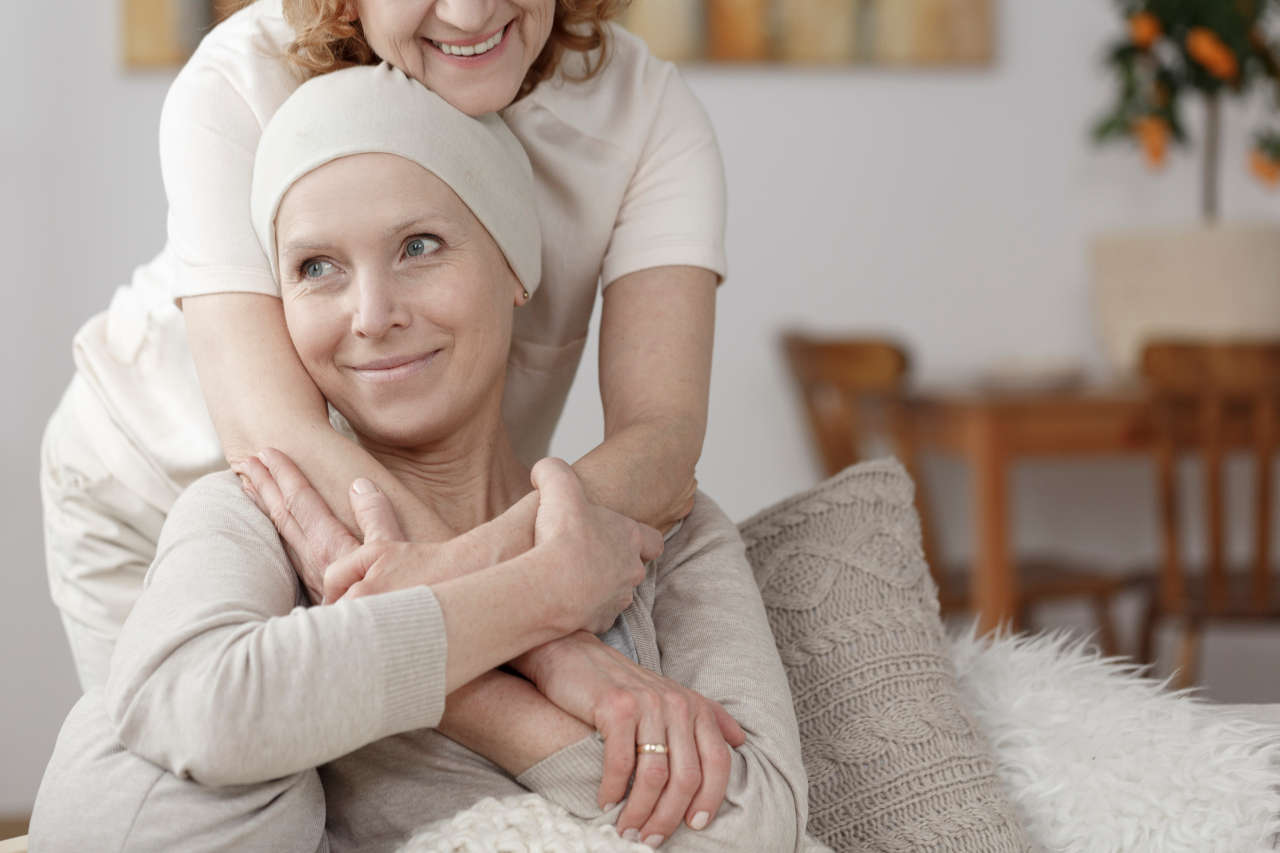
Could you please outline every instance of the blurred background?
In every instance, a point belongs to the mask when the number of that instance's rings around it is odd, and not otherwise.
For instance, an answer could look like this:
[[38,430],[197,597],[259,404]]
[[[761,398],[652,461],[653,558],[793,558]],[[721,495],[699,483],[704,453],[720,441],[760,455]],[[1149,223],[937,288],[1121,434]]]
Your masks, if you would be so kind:
[[[887,339],[911,366],[871,395],[881,417],[882,449],[908,440],[927,498],[934,560],[981,574],[984,601],[1004,601],[1016,617],[1025,603],[999,584],[1027,554],[1052,553],[1105,579],[1084,593],[1026,611],[1035,627],[1095,631],[1095,589],[1113,598],[1116,646],[1136,650],[1149,587],[1119,581],[1161,561],[1157,438],[1136,363],[1144,334],[1194,334],[1199,319],[1208,338],[1280,336],[1280,197],[1273,185],[1280,152],[1263,130],[1277,125],[1275,80],[1232,34],[1172,44],[1157,22],[1133,19],[1111,0],[947,2],[904,0],[753,3],[635,0],[631,25],[682,65],[718,132],[729,185],[728,276],[720,292],[709,430],[698,475],[701,486],[739,520],[825,475],[799,385],[780,343],[784,330],[801,329],[820,338]],[[72,373],[70,337],[163,243],[166,211],[155,147],[160,106],[189,32],[211,19],[177,14],[161,0],[16,5],[9,11],[10,41],[0,54],[5,191],[0,198],[0,232],[12,321],[2,347],[11,378],[3,435],[3,538],[12,544],[9,590],[0,599],[0,647],[5,649],[0,697],[0,817],[27,815],[59,726],[79,692],[65,639],[46,587],[37,479],[40,433]],[[1280,633],[1263,623],[1206,627],[1196,678],[1219,701],[1280,701]],[[602,431],[594,361],[585,358],[552,450],[573,459],[598,441]],[[1227,455],[1228,553],[1247,549],[1257,494],[1246,459]],[[832,43],[819,42],[813,16],[844,14],[850,29]],[[1158,632],[1159,672],[1170,671],[1178,637]],[[1181,536],[1202,556],[1203,530],[1188,511]],[[1006,416],[1034,437],[1020,444],[1001,431]],[[1195,469],[1177,475],[1198,502],[1202,493]],[[1217,159],[1206,181],[1206,142],[1216,138]],[[1168,72],[1191,60],[1194,73]]]

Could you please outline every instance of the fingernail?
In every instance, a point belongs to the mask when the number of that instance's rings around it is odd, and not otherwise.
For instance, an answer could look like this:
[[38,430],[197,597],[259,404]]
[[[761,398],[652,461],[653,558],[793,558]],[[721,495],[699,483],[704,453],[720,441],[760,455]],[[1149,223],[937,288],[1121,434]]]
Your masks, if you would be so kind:
[[701,830],[706,827],[710,817],[708,811],[698,811],[693,817],[689,824],[692,829],[697,830]]
[[654,834],[644,840],[644,844],[651,847],[656,848],[661,845],[664,839],[663,835]]
[[622,837],[626,840],[631,841],[640,841],[640,834],[638,830],[634,828],[630,828],[622,833]]
[[601,807],[603,812],[608,812],[615,808],[617,804],[615,803],[610,803]]
[[377,491],[376,485],[371,481],[361,476],[352,482],[352,490],[357,494],[371,494]]

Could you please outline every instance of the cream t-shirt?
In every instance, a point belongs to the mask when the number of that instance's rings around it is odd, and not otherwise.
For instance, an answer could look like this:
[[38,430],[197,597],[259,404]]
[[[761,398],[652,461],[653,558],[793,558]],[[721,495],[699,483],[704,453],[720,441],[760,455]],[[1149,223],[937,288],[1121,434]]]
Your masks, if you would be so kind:
[[[671,64],[653,58],[639,39],[611,25],[606,68],[589,81],[571,79],[586,58],[570,53],[559,73],[501,113],[527,151],[535,171],[537,214],[543,230],[543,280],[532,301],[517,312],[503,409],[517,453],[528,463],[545,454],[582,353],[597,288],[636,270],[665,265],[692,265],[724,275],[725,180],[717,142],[706,114]],[[155,465],[118,473],[141,494],[166,510],[181,489],[205,472],[223,466],[220,448],[201,397],[176,302],[188,296],[221,292],[279,293],[250,223],[249,198],[254,154],[263,125],[301,82],[281,57],[293,35],[277,0],[259,0],[212,30],[174,81],[166,99],[160,122],[160,159],[169,207],[166,245],[156,259],[136,271],[130,285],[118,289],[108,312],[91,320],[76,337],[76,365],[109,410],[114,423]]]

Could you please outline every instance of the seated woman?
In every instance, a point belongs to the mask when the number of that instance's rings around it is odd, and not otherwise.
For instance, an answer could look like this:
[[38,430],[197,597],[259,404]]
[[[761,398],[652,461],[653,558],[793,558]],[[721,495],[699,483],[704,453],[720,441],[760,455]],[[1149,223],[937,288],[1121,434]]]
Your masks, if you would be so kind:
[[[311,377],[368,450],[457,531],[474,530],[507,513],[537,511],[533,548],[489,569],[456,577],[400,558],[396,520],[370,483],[356,481],[351,499],[366,541],[324,579],[330,604],[312,607],[273,525],[229,471],[204,477],[183,494],[168,518],[146,587],[120,635],[105,691],[88,693],[68,716],[39,793],[31,830],[33,850],[386,850],[417,828],[489,797],[538,792],[586,821],[613,821],[626,836],[683,850],[793,850],[805,845],[806,782],[788,686],[736,528],[704,494],[663,546],[656,532],[620,521],[615,531],[633,539],[630,565],[595,565],[611,549],[583,538],[572,521],[584,498],[570,468],[552,459],[525,470],[511,449],[500,411],[513,316],[538,281],[540,248],[529,163],[498,117],[468,118],[389,65],[348,69],[308,81],[271,119],[258,149],[252,197],[255,228],[279,279],[289,334]],[[637,722],[614,727],[595,715],[565,673],[577,665],[604,686],[621,670],[679,682],[680,691],[625,694],[663,696],[667,707],[609,718]],[[549,646],[573,665],[529,669],[531,681],[498,669],[502,663]],[[605,630],[613,649],[580,629]],[[280,477],[298,476],[277,458]]]

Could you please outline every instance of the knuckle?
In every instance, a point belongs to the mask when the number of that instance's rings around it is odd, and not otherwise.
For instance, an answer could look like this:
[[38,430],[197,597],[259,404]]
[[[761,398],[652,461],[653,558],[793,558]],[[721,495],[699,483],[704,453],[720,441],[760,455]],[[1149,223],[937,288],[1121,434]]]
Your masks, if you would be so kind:
[[691,792],[696,791],[701,784],[702,780],[702,773],[696,764],[679,768],[675,773],[672,782],[680,791]]
[[669,772],[666,762],[653,761],[648,763],[648,766],[636,775],[645,783],[655,787],[661,787],[665,784],[669,776]]
[[686,718],[690,716],[690,708],[691,704],[688,698],[683,694],[679,692],[668,693],[666,699],[666,706],[670,715],[677,718]]

